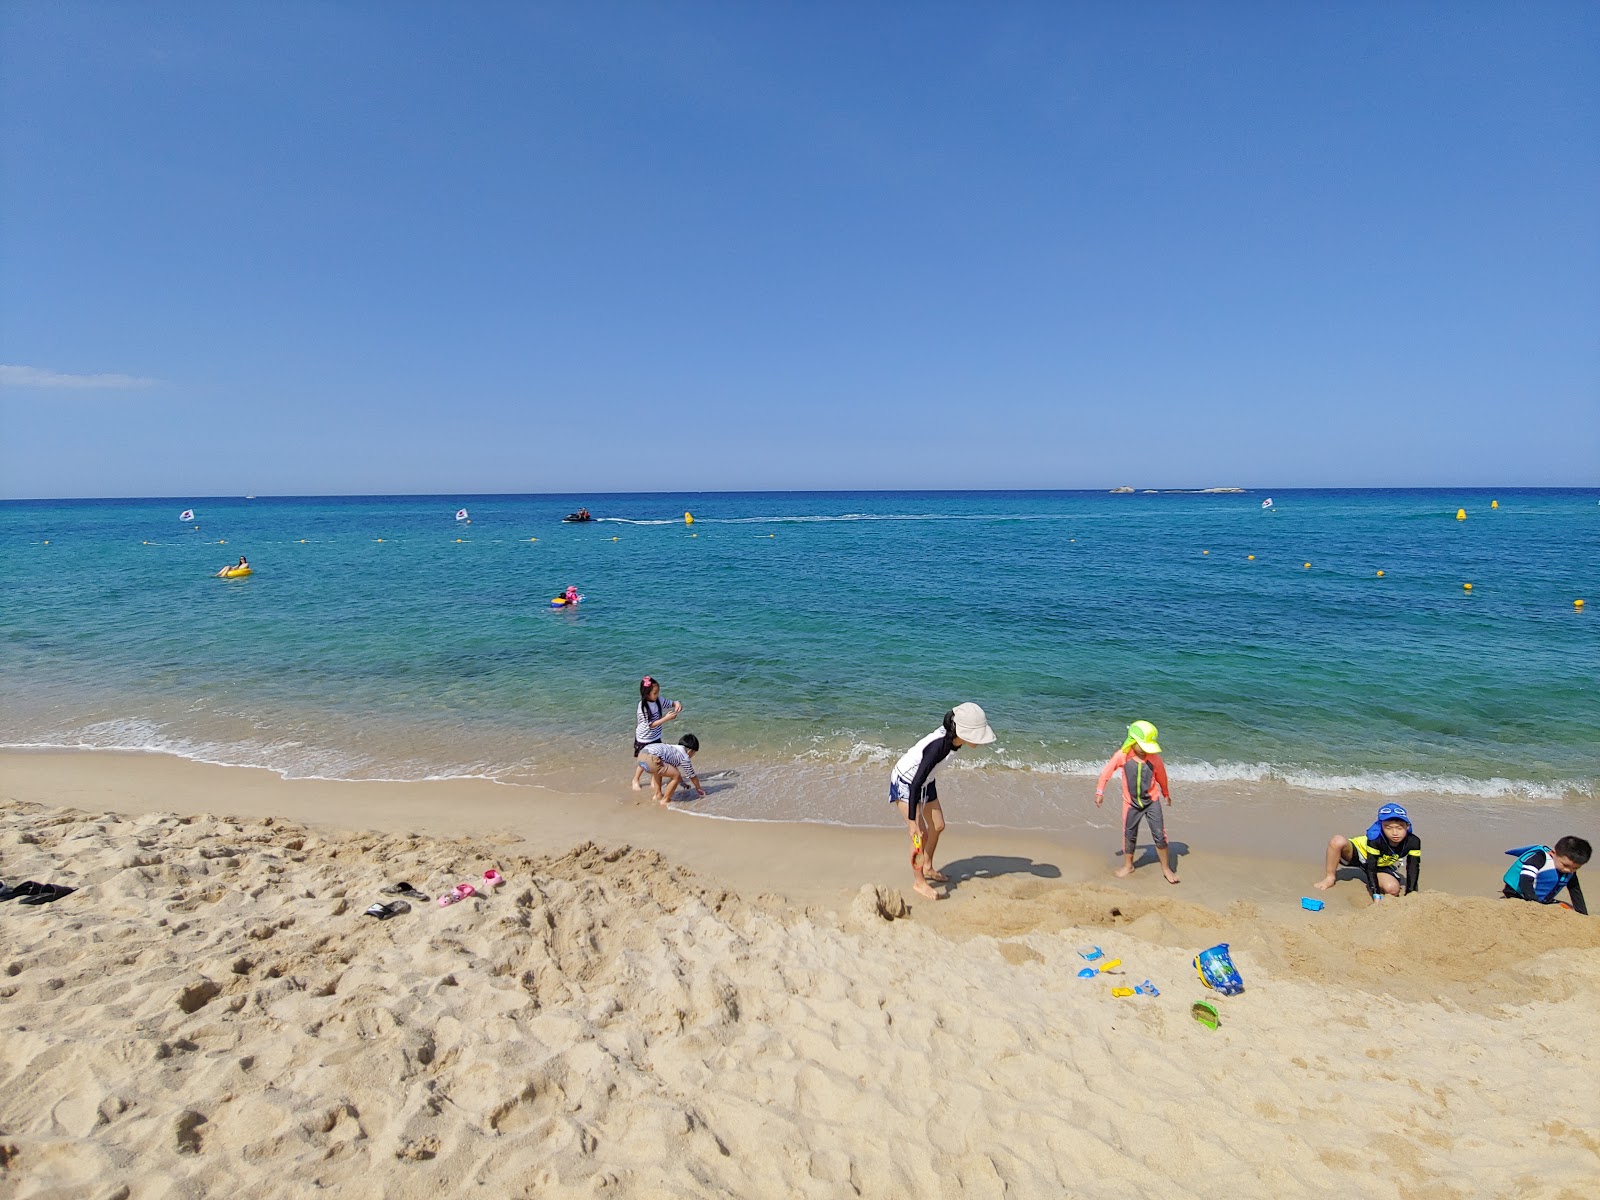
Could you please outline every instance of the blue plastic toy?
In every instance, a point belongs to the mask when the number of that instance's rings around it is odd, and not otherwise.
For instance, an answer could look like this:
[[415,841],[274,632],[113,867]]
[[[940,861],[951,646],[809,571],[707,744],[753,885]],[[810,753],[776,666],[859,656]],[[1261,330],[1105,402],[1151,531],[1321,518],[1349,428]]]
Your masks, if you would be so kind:
[[1229,996],[1241,993],[1244,989],[1242,979],[1231,960],[1228,944],[1224,943],[1200,952],[1193,961],[1200,979],[1207,987]]
[[1137,994],[1149,996],[1159,996],[1160,992],[1148,979],[1141,984],[1136,986],[1134,990]]
[[1309,911],[1322,911],[1324,908],[1324,901],[1308,897],[1302,897],[1300,903],[1301,907]]

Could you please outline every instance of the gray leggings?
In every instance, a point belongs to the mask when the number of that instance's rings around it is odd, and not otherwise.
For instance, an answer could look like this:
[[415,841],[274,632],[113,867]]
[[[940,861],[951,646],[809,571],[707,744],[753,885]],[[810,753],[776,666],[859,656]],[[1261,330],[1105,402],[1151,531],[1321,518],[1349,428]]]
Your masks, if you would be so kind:
[[1167,840],[1161,803],[1157,800],[1153,800],[1144,809],[1130,804],[1125,807],[1124,816],[1124,853],[1130,855],[1134,852],[1138,827],[1141,820],[1147,821],[1154,844],[1158,847],[1167,847]]

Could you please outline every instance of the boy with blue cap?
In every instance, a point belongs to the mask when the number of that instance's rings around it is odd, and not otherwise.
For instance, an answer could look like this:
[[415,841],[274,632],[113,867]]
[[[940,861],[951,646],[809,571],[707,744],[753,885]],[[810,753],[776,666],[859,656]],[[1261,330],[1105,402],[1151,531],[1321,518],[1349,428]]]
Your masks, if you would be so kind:
[[1378,811],[1376,819],[1364,834],[1349,838],[1336,835],[1329,841],[1326,857],[1326,877],[1313,886],[1324,891],[1334,886],[1338,869],[1342,866],[1358,865],[1364,874],[1369,893],[1374,901],[1417,891],[1420,872],[1420,842],[1402,805],[1387,802]]

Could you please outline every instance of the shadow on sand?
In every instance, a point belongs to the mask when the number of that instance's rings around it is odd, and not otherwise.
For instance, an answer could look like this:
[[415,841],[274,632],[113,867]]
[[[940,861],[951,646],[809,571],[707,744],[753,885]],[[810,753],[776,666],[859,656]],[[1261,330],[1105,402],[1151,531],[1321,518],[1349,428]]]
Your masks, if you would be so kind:
[[[1159,866],[1159,859],[1154,844],[1135,848],[1134,866],[1136,870],[1145,866]],[[1169,840],[1168,848],[1170,861],[1174,872],[1179,872],[1181,859],[1191,852],[1187,844],[1176,840]],[[1119,849],[1114,852],[1114,857],[1121,859],[1123,852]]]
[[1007,875],[1026,874],[1045,879],[1057,879],[1061,877],[1061,870],[1053,864],[1036,862],[1030,858],[1019,856],[981,855],[945,863],[940,868],[949,878],[947,890],[953,892],[966,880],[977,878],[994,878]]

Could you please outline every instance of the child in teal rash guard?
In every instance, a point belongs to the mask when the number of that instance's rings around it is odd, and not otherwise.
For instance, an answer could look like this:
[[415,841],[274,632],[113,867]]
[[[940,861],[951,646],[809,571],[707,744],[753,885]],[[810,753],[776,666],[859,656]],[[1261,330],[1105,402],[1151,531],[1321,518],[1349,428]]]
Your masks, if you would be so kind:
[[1559,903],[1556,898],[1563,888],[1567,891],[1571,908],[1579,914],[1588,915],[1577,873],[1578,869],[1589,861],[1593,850],[1590,843],[1582,837],[1568,836],[1557,841],[1553,847],[1541,845],[1510,850],[1506,853],[1517,856],[1517,861],[1506,871],[1502,896],[1549,904]]

